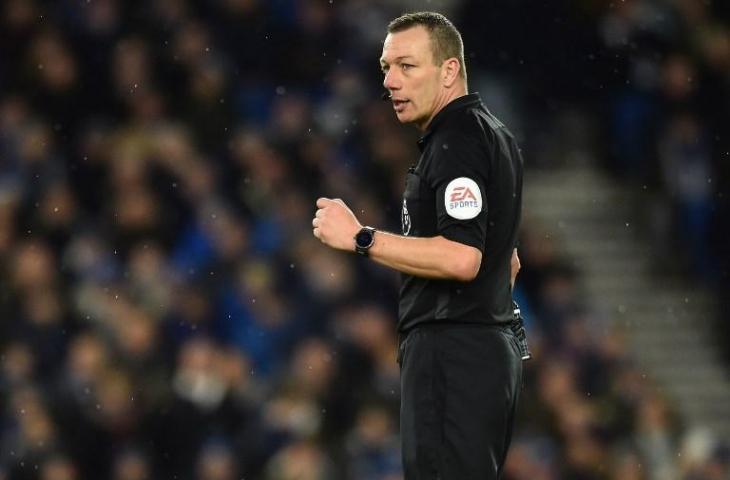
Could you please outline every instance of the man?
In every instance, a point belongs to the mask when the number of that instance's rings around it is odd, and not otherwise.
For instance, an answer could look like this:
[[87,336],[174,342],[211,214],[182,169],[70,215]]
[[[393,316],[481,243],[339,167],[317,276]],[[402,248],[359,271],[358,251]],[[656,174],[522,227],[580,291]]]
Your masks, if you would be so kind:
[[421,153],[418,163],[408,171],[402,209],[402,236],[363,227],[348,207],[339,199],[318,198],[312,234],[331,248],[357,252],[403,273],[399,310],[401,382],[401,428],[405,480],[482,480],[499,478],[508,449],[522,374],[518,340],[509,327],[514,318],[511,290],[519,263],[514,247],[520,218],[522,181],[522,158],[510,132],[485,108],[477,94],[468,95],[462,38],[451,22],[439,13],[423,12],[400,16],[389,24],[380,62],[395,114],[401,123],[412,123],[424,133],[418,143]]

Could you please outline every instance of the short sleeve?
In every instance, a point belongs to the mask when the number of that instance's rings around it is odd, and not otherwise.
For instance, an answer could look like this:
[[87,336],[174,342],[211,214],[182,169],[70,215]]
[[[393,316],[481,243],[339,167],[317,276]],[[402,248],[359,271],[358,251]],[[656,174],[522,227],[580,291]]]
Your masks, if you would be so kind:
[[463,133],[452,133],[433,139],[433,147],[430,182],[436,193],[437,233],[450,240],[474,247],[483,252],[487,227],[487,194],[486,190],[489,161],[487,150],[476,135],[470,136]]

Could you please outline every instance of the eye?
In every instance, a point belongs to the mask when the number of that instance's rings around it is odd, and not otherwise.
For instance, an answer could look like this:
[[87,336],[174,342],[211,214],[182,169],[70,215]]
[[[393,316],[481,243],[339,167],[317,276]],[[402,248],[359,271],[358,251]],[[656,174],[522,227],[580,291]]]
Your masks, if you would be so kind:
[[413,65],[405,63],[402,63],[401,66],[402,70],[405,71],[406,71],[413,67]]

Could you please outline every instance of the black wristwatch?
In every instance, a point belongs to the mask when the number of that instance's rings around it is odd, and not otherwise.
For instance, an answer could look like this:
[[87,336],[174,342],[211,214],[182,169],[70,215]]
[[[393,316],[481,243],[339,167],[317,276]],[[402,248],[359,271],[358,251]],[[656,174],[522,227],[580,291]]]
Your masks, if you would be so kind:
[[373,227],[366,226],[361,228],[358,232],[354,237],[355,245],[355,251],[359,254],[364,256],[368,256],[369,249],[371,248],[374,243],[374,236],[376,231]]

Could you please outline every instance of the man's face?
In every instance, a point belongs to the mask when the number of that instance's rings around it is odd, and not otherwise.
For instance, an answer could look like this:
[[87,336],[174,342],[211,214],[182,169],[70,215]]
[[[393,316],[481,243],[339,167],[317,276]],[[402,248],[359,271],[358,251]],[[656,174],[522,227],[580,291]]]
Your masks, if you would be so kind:
[[398,120],[402,123],[414,123],[420,129],[425,129],[435,112],[437,102],[441,93],[441,67],[434,64],[429,34],[424,27],[418,26],[402,31],[388,34],[385,40],[380,61],[384,76],[383,86],[391,93],[393,106]]

